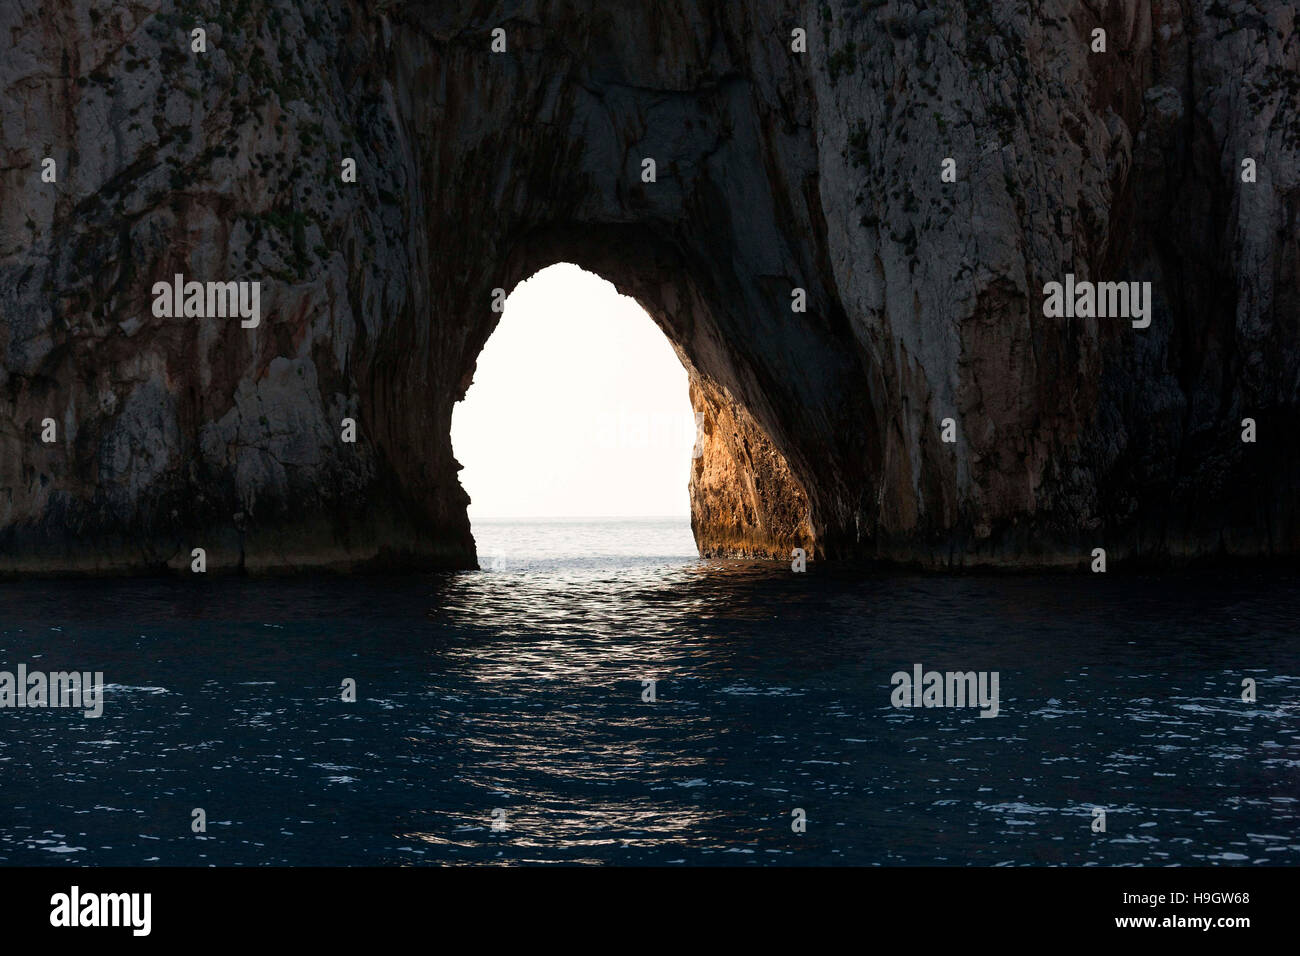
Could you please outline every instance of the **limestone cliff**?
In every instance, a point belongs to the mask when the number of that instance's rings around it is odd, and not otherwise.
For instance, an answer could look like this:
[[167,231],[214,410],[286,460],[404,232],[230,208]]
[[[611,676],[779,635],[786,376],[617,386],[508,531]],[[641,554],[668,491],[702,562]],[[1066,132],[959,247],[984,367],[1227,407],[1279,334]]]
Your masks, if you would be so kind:
[[[1300,551],[1300,51],[1294,5],[1280,0],[827,1],[572,2],[14,0],[0,17],[0,571],[125,572],[188,566],[192,547],[205,547],[210,570],[473,566],[474,550],[449,439],[450,414],[496,321],[491,295],[554,261],[576,261],[642,301],[687,365],[704,432],[690,492],[697,540],[704,554],[786,554],[796,541],[820,558],[881,558],[925,565],[1078,565],[1099,545],[1114,558],[1293,555]],[[1118,319],[1044,318],[1041,288],[1069,272],[1082,279],[1152,281],[1156,305],[1149,329]],[[262,322],[154,316],[152,286],[179,273],[197,281],[261,281]],[[356,444],[340,440],[342,419],[357,421]],[[1245,417],[1257,422],[1258,442],[1240,441]],[[1243,159],[1257,162],[1257,182],[1241,182]],[[339,177],[346,157],[357,160],[357,182]],[[943,159],[955,159],[956,182],[940,180]],[[643,159],[656,160],[656,182],[642,182]],[[806,30],[807,52],[792,50],[793,30]],[[806,312],[791,310],[793,290],[805,289]],[[1095,29],[1106,30],[1106,52],[1091,51]],[[504,29],[506,52],[492,52],[493,29]],[[205,30],[206,52],[191,49],[193,29]]]

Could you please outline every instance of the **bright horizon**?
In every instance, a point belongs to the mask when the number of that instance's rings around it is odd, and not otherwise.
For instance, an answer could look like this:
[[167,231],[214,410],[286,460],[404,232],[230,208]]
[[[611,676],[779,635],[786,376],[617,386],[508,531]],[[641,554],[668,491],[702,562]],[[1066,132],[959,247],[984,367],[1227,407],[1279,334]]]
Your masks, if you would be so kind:
[[664,334],[634,299],[619,294],[612,284],[569,263],[557,263],[522,282],[508,295],[499,324],[480,354],[471,388],[453,411],[451,434],[455,458],[464,466],[459,479],[471,498],[469,520],[688,518],[688,485],[695,430],[686,372]]

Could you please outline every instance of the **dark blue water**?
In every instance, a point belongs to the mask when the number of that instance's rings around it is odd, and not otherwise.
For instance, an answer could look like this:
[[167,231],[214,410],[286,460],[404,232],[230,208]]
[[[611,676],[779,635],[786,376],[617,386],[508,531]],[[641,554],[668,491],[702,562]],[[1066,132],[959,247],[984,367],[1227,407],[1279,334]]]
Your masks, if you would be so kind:
[[[97,720],[69,710],[0,709],[0,861],[12,864],[399,864],[536,862],[734,864],[1171,864],[1300,863],[1300,591],[1292,571],[1020,577],[857,575],[695,560],[682,522],[475,525],[486,571],[455,575],[377,579],[8,582],[0,584],[0,668],[103,670],[106,708]],[[999,672],[1001,716],[982,720],[973,709],[893,709],[890,676],[918,662],[927,669]],[[1257,680],[1258,703],[1241,701],[1242,678]],[[1093,807],[1107,808],[1106,833],[1092,832]],[[206,810],[207,833],[191,832],[191,810]],[[343,679],[357,681],[358,702],[341,702]],[[793,809],[806,811],[806,833],[791,831]],[[646,679],[657,680],[655,703],[641,700]]]

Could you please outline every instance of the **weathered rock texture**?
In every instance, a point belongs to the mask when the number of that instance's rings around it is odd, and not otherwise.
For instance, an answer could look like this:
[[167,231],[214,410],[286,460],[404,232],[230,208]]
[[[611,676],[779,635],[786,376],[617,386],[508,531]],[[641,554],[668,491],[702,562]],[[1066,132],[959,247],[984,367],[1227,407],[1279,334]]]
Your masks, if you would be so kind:
[[[449,419],[496,319],[491,294],[560,259],[594,270],[646,305],[686,362],[705,432],[691,490],[697,540],[708,554],[784,554],[796,542],[823,558],[865,557],[944,565],[1078,565],[1099,545],[1114,559],[1296,554],[1300,547],[1300,163],[1300,50],[1294,5],[1283,0],[860,2],[531,2],[15,0],[0,7],[0,570],[129,571],[188,566],[191,547],[206,547],[210,568],[472,567],[475,555],[449,439]],[[1151,280],[1157,303],[1149,330],[1118,319],[1044,319],[1041,286],[1068,273],[1096,280]],[[229,319],[155,319],[150,287],[180,271],[190,280],[261,280],[264,320],[252,331]],[[356,157],[360,181],[340,183],[340,160]],[[360,423],[356,445],[338,440],[344,416]],[[1259,443],[1240,442],[1241,418],[1258,421]],[[207,28],[208,53],[190,52],[192,27]],[[491,29],[507,30],[508,53],[489,52]],[[40,182],[44,156],[58,160],[58,183]],[[1108,52],[1090,53],[1091,30],[1107,29]],[[940,182],[942,158],[957,160],[959,182]],[[1258,161],[1258,183],[1239,181],[1244,157]],[[808,53],[791,52],[793,28],[807,29]],[[641,182],[642,158],[656,159],[658,182]],[[807,313],[791,312],[793,288],[807,289]],[[959,426],[955,445],[938,440],[946,417]],[[40,441],[44,418],[58,422],[58,442]]]

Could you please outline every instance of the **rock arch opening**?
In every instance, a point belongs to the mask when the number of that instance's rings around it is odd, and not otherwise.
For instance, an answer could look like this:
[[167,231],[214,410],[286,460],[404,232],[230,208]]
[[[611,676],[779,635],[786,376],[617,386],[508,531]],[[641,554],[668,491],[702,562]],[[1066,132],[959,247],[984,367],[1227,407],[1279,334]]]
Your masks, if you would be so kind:
[[642,308],[606,281],[569,263],[557,263],[520,282],[504,301],[500,321],[477,358],[473,383],[452,414],[452,440],[463,486],[470,497],[470,524],[498,519],[674,518],[686,529],[689,512],[688,480],[696,429],[689,399],[687,372],[668,341]]
[[693,288],[645,278],[651,270],[592,266],[569,257],[538,267],[531,257],[512,257],[506,272],[512,282],[493,291],[510,290],[500,314],[492,310],[456,397],[449,431],[469,526],[504,519],[573,517],[680,518],[694,548],[704,557],[783,558],[795,547],[816,551],[809,500],[792,469],[748,409],[700,366],[725,356],[699,294]]

